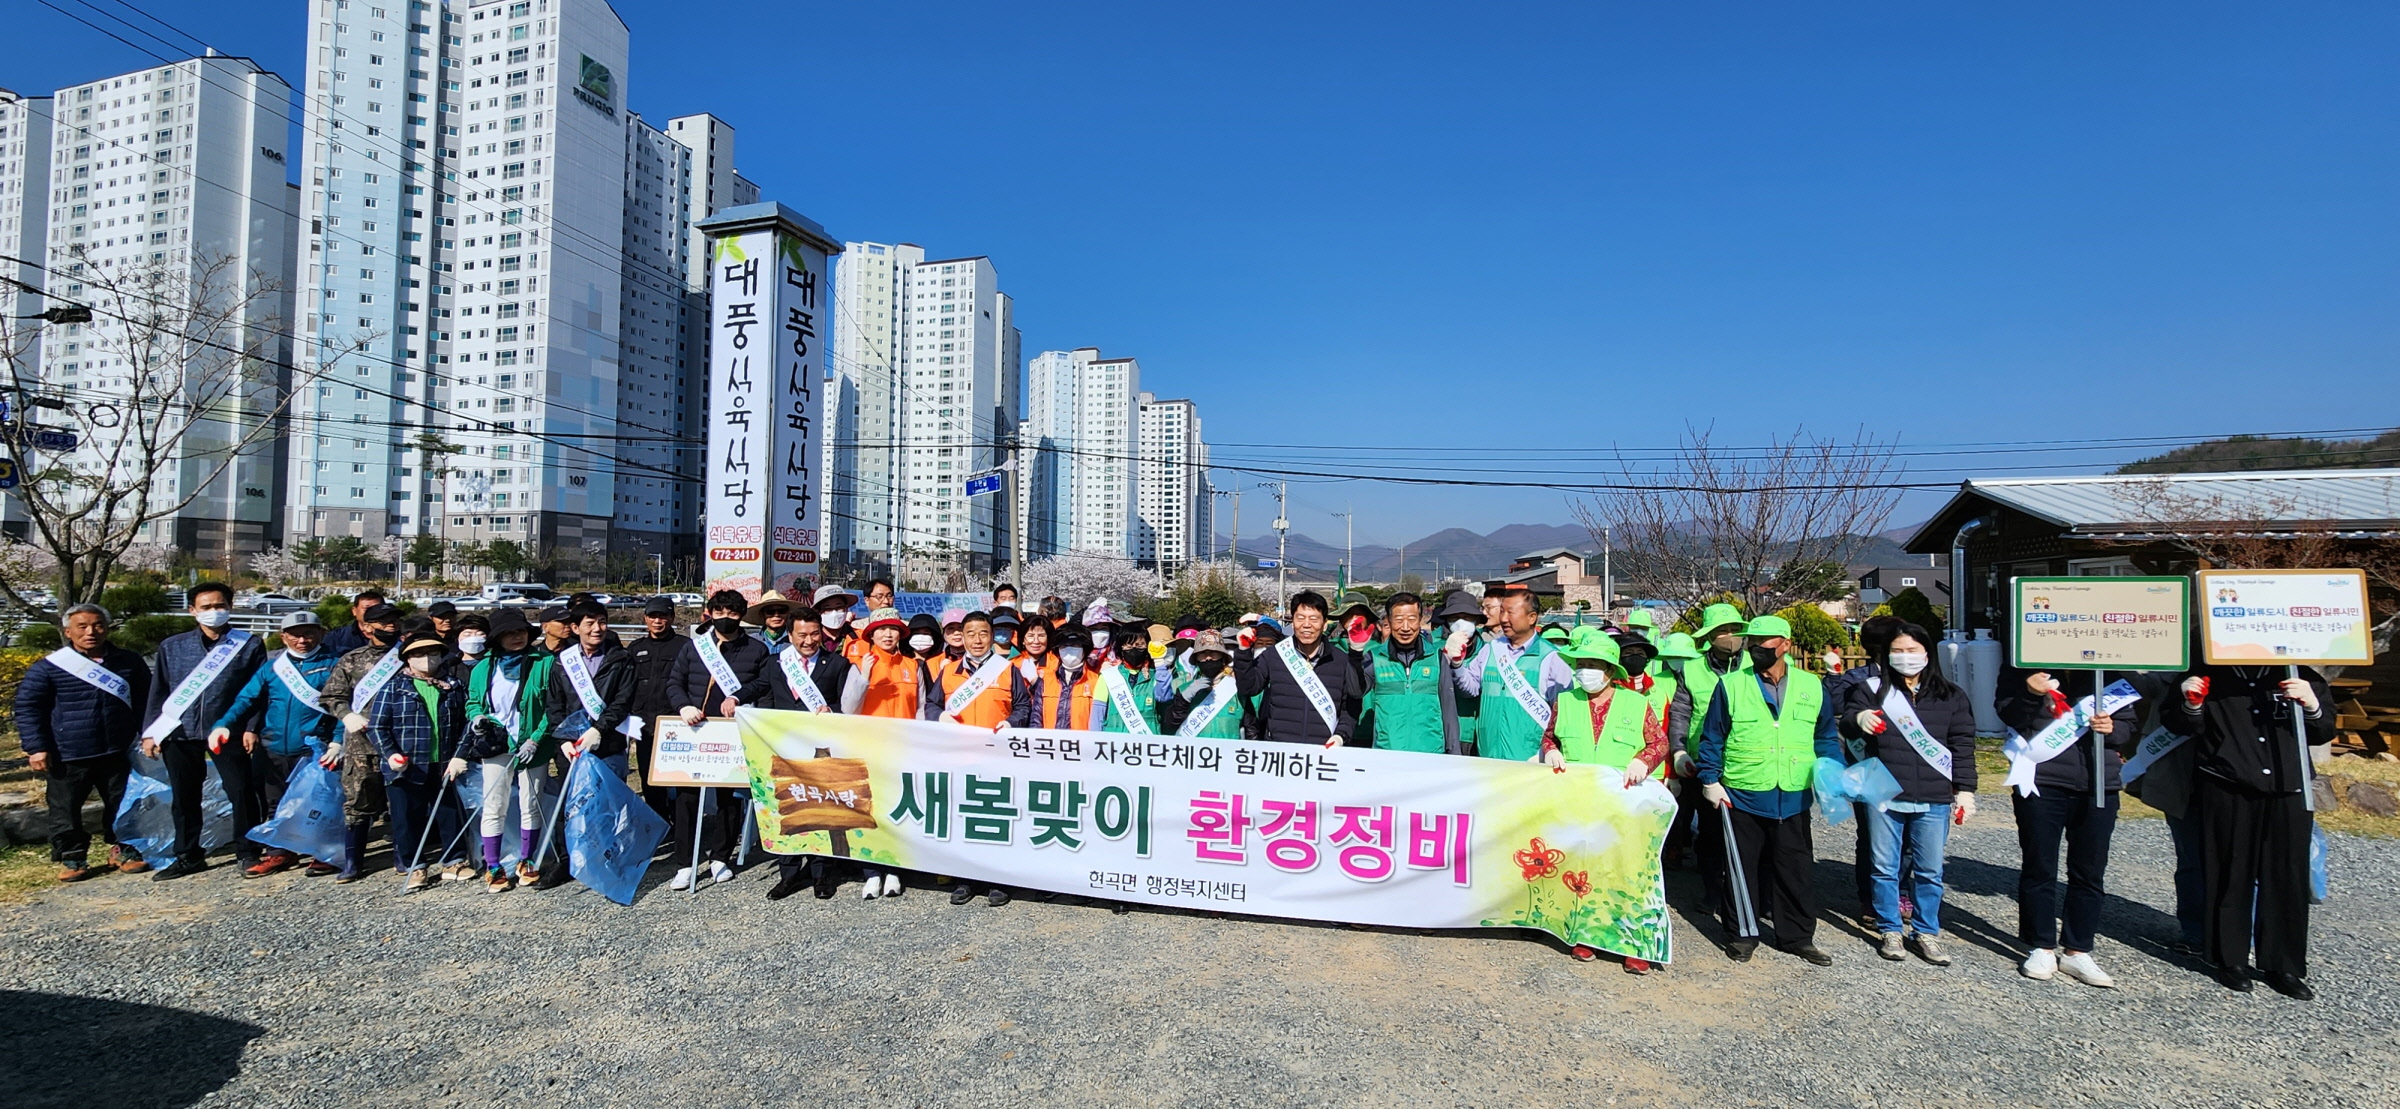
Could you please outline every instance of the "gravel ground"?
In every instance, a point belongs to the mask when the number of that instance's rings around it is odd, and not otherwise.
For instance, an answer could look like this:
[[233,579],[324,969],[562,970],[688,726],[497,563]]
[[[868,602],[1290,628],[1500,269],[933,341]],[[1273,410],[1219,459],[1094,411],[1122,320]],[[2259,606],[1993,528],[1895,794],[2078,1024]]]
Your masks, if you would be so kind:
[[1123,917],[1077,899],[952,908],[941,890],[917,887],[899,901],[764,901],[772,867],[687,898],[655,885],[627,910],[579,888],[494,895],[454,885],[403,899],[390,875],[344,888],[290,874],[243,882],[227,867],[170,885],[111,876],[0,910],[0,1099],[20,1109],[51,1105],[768,1104],[849,1100],[878,1105],[1146,1104],[2021,1106],[2400,1105],[2388,1064],[2400,1042],[2400,842],[2335,837],[2335,897],[2313,920],[2315,1004],[2223,990],[2158,942],[2173,935],[2167,833],[2155,820],[2120,825],[2100,957],[2121,981],[2116,991],[2019,979],[2013,965],[2015,835],[2002,813],[1952,838],[1952,968],[1882,962],[1847,918],[1849,827],[1820,831],[1819,885],[1836,910],[1818,935],[1837,963],[1821,970],[1767,950],[1749,965],[1726,962],[1690,913],[1695,882],[1673,874],[1680,961],[1648,979],[1569,959],[1549,941],[1510,934],[1373,930],[1141,909]]

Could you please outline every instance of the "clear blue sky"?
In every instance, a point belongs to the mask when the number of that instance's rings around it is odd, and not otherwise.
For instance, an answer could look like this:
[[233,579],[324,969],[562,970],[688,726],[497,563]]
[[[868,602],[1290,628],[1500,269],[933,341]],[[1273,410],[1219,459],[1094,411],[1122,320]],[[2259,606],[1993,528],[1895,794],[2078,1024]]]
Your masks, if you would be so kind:
[[[1571,447],[1666,446],[1689,420],[1745,444],[1779,431],[1869,428],[1917,445],[2366,427],[2400,422],[2400,7],[2379,4],[1647,5],[1016,5],[621,3],[634,36],[629,103],[654,121],[707,109],[735,124],[745,173],[843,238],[917,242],[941,254],[989,254],[1019,305],[1027,352],[1086,345],[1140,358],[1153,390],[1195,398],[1214,442]],[[1338,541],[1342,503],[1355,501],[1361,541],[1404,541],[1439,527],[1568,520],[1560,493],[1296,484],[1295,528]],[[39,91],[148,63],[149,58],[31,2],[12,5],[0,85]],[[301,79],[301,5],[215,2],[152,9],[207,40]],[[2057,455],[1922,458],[1918,479],[2045,462],[2084,471],[2143,452],[2101,449]],[[1939,496],[1915,494],[1894,523],[1921,518]],[[1289,456],[1228,445],[1219,455]]]

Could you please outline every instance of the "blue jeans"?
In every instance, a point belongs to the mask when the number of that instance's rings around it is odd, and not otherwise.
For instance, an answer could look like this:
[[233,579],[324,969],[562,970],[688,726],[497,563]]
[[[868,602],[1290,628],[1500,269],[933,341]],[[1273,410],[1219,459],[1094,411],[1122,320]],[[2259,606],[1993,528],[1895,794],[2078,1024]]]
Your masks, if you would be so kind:
[[1872,909],[1881,932],[1896,933],[1903,929],[1899,906],[1905,860],[1907,889],[1914,902],[1916,932],[1932,938],[1940,935],[1940,908],[1947,837],[1950,826],[1951,806],[1936,805],[1921,813],[1872,811],[1867,814],[1873,859]]

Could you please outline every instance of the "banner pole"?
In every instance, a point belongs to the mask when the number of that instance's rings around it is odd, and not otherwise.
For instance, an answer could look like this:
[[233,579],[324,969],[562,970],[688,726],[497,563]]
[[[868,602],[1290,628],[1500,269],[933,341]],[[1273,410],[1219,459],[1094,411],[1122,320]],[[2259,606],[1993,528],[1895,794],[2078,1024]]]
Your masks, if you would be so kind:
[[[2105,760],[2106,750],[2103,735],[2094,727],[2089,733],[2092,741],[2091,758],[2092,762],[2093,804],[2095,808],[2105,808]],[[2095,715],[2094,724],[2105,709],[2106,670],[2096,668],[2093,672],[2093,698]]]
[[[2291,700],[2293,725],[2298,757],[2298,771],[2306,810],[2313,813],[2317,808],[2314,795],[2314,770],[2306,738],[2304,712],[2299,702]],[[2287,665],[2287,679],[2295,681],[2300,680],[2297,664]]]

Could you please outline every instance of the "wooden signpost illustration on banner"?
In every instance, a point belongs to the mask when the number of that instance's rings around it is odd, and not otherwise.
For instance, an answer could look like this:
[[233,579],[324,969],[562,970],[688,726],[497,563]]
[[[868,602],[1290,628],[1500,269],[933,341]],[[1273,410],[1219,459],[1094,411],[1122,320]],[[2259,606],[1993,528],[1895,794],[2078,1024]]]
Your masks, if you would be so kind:
[[717,788],[746,788],[748,784],[747,764],[738,730],[732,719],[707,720],[696,727],[688,726],[677,716],[658,716],[654,722],[656,740],[649,766],[643,768],[648,785],[700,789],[702,795],[696,808],[691,867],[694,876],[690,888],[695,896],[700,886],[699,864],[708,810]]
[[[2102,709],[2108,670],[2180,672],[2189,668],[2189,578],[2167,576],[2133,577],[2074,576],[2070,577],[2019,577],[2012,580],[2010,616],[2013,666],[2032,670],[2081,669],[2093,671],[2093,700],[2095,715]],[[2106,806],[2104,740],[2096,730],[2091,733],[2094,806]]]
[[[2285,665],[2288,679],[2299,679],[2298,666],[2366,666],[2374,662],[2365,572],[2354,569],[2295,569],[2291,570],[2206,570],[2197,575],[2201,599],[2204,659],[2211,665],[2242,666]],[[2293,727],[2304,785],[2302,794],[2308,810],[2315,811],[2314,775],[2300,706],[2293,702]]]

